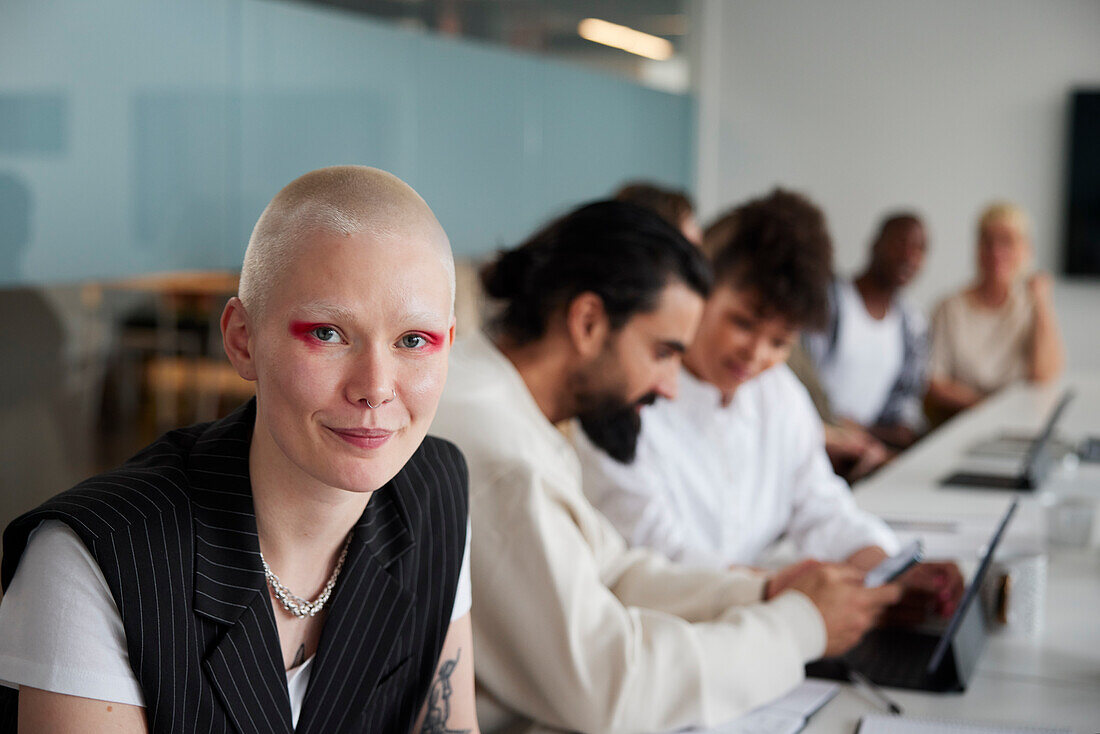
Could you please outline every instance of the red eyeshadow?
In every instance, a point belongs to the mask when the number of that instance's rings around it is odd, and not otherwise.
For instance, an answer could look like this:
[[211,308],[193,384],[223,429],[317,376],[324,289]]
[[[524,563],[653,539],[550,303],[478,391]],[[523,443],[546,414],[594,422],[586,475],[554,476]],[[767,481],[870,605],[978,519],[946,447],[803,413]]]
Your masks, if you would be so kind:
[[319,343],[315,336],[312,335],[313,330],[321,326],[326,326],[322,323],[298,321],[290,322],[289,330],[292,336],[299,339],[308,344],[315,345]]
[[426,340],[427,345],[420,350],[423,353],[431,353],[437,351],[443,343],[446,335],[443,333],[424,331],[414,332]]

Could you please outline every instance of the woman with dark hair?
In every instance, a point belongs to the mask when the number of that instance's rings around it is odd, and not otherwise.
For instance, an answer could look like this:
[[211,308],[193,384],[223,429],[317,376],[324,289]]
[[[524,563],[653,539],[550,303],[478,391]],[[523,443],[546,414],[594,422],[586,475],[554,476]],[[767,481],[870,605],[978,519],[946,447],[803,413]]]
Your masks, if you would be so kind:
[[[801,556],[850,564],[865,572],[898,548],[897,537],[881,520],[857,508],[846,483],[834,473],[825,452],[822,424],[805,389],[784,363],[803,328],[821,326],[827,312],[832,250],[823,213],[800,194],[779,189],[731,210],[707,230],[708,249],[714,253],[715,287],[706,303],[698,331],[684,358],[680,396],[643,410],[636,459],[626,463],[604,453],[584,435],[576,436],[588,495],[631,544],[651,547],[678,561],[717,568],[758,563],[764,550],[783,535],[793,542]],[[942,593],[941,611],[948,612],[962,586],[954,568],[930,565],[909,574],[910,583]]]
[[703,233],[695,217],[694,205],[688,195],[682,191],[669,189],[647,181],[632,181],[621,186],[613,196],[614,200],[635,204],[652,210],[681,232],[688,241],[698,246],[702,244]]
[[221,321],[225,350],[240,376],[256,383],[256,398],[220,421],[170,432],[118,469],[87,480],[13,522],[5,532],[0,613],[0,680],[4,683],[2,730],[19,731],[80,732],[407,732],[416,724],[422,732],[475,731],[469,605],[465,463],[453,445],[426,435],[444,385],[453,330],[453,262],[446,236],[425,202],[398,178],[375,169],[342,165],[308,173],[282,189],[261,215],[246,251],[239,294],[228,302]]

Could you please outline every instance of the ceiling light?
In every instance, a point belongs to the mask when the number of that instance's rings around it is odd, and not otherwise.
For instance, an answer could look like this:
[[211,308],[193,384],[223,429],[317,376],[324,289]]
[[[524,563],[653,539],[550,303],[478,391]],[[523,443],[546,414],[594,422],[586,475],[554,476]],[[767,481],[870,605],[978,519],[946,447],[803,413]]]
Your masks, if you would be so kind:
[[578,34],[584,39],[623,50],[637,55],[656,60],[666,60],[672,56],[674,49],[672,43],[665,39],[639,31],[629,27],[594,18],[586,18],[578,24]]

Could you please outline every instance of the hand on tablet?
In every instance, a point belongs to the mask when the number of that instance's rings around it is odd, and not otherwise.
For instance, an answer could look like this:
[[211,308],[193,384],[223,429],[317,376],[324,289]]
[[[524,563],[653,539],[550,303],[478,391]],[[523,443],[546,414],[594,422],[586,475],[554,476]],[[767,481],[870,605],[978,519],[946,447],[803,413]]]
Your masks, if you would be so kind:
[[808,596],[815,605],[823,618],[827,637],[825,655],[830,657],[842,654],[856,644],[874,624],[884,609],[897,602],[901,595],[901,586],[892,583],[874,588],[866,588],[863,584],[864,573],[850,566],[819,563],[793,578],[788,588],[800,591]]
[[956,564],[949,562],[928,562],[915,565],[899,578],[898,583],[904,588],[901,600],[887,611],[882,620],[884,624],[895,626],[915,626],[923,623],[932,615],[947,619],[954,613],[965,589],[965,583],[962,575]]
[[937,615],[947,618],[953,614],[965,589],[965,582],[959,567],[954,562],[924,562],[916,565],[900,577],[899,581],[908,593],[923,594],[930,598],[932,608]]

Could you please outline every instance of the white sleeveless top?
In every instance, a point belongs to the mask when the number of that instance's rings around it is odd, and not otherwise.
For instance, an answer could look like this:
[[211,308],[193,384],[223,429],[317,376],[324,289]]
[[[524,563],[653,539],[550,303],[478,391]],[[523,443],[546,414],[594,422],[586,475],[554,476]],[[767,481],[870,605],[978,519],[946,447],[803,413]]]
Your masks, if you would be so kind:
[[882,319],[875,319],[867,311],[861,296],[851,281],[837,281],[838,330],[835,343],[828,359],[818,366],[818,375],[829,397],[830,405],[835,414],[865,425],[873,425],[881,413],[903,366],[905,345],[901,312],[893,304]]

